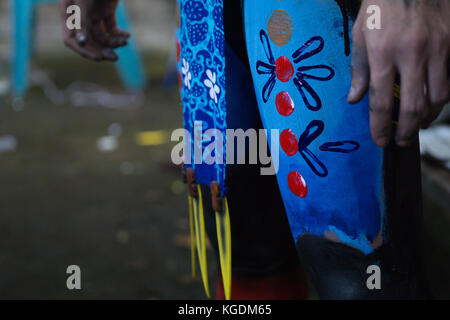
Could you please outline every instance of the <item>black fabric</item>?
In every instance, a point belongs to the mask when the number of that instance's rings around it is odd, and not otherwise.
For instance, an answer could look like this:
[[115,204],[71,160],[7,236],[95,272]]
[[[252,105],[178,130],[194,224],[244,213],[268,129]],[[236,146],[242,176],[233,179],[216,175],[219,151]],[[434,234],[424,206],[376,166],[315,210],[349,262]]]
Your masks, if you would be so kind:
[[[354,248],[311,235],[303,235],[298,240],[297,244],[300,256],[308,274],[321,299],[326,300],[388,300],[425,299],[429,298],[428,292],[424,284],[421,271],[408,264],[409,259],[399,261],[396,249],[390,244],[382,246],[372,254],[366,255]],[[367,274],[368,267],[373,265],[380,266],[380,289],[369,289],[367,285],[368,278],[373,274],[371,270]]]
[[225,37],[226,41],[240,60],[248,70],[250,70],[247,52],[246,48],[245,35],[244,25],[243,10],[243,0],[225,0],[224,3],[224,19]]
[[[385,151],[384,166],[384,178],[386,201],[386,215],[384,241],[384,245],[367,256],[360,251],[343,244],[333,242],[311,235],[302,235],[297,241],[298,252],[307,272],[321,299],[428,299],[430,295],[423,269],[421,252],[422,203],[419,148],[417,139],[412,146],[405,148],[399,148],[393,141]],[[369,276],[366,272],[368,265],[380,265],[382,280],[381,290],[368,290],[366,283]]]

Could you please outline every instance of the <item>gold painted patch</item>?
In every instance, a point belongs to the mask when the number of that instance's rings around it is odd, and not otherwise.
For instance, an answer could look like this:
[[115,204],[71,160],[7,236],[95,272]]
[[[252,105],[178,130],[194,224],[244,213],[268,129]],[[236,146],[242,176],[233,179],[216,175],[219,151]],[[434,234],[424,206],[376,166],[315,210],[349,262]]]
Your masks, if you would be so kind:
[[272,14],[268,22],[268,30],[269,36],[274,43],[280,47],[286,45],[290,40],[292,36],[293,30],[293,26],[292,19],[288,12],[284,10],[278,9],[272,12]]

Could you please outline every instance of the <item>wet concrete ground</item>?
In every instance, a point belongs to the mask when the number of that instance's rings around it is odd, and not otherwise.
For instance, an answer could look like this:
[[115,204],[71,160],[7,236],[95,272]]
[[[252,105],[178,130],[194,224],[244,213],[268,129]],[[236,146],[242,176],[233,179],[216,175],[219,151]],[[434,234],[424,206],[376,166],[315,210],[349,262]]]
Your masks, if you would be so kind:
[[[179,169],[170,163],[171,144],[141,147],[136,142],[136,134],[141,131],[156,130],[170,131],[182,125],[176,89],[164,93],[158,85],[164,66],[164,57],[147,57],[154,83],[147,93],[144,106],[117,110],[95,107],[77,108],[67,104],[53,105],[38,88],[33,88],[26,97],[24,109],[20,112],[12,111],[9,97],[0,97],[0,136],[8,134],[16,137],[18,145],[15,151],[0,155],[0,298],[79,298],[200,299],[205,297],[200,279],[191,279],[187,200]],[[53,74],[59,88],[64,88],[74,79],[98,83],[115,92],[122,90],[112,66],[89,63],[74,56],[68,59],[39,61],[38,65]],[[107,129],[113,123],[121,124],[122,130],[117,150],[110,152],[99,152],[96,143],[98,138],[107,134]],[[66,287],[66,267],[73,264],[79,265],[82,271],[82,291],[69,291]],[[211,274],[215,275],[214,254],[209,251]]]

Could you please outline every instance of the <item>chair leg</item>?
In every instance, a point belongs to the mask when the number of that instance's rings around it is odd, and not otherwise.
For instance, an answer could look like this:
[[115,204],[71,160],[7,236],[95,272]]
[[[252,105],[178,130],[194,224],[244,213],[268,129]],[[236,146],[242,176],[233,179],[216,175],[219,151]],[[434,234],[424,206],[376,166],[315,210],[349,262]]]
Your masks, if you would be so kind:
[[29,69],[31,50],[31,44],[32,24],[33,8],[34,4],[32,0],[10,0],[10,12],[11,20],[13,24],[12,29],[13,48],[11,57],[12,65],[12,92],[14,96],[23,96],[27,90]]
[[[127,88],[133,90],[141,90],[146,88],[147,84],[147,79],[142,61],[137,44],[136,43],[133,38],[130,38],[127,46],[117,50],[120,59],[117,61],[116,66],[122,81]],[[131,25],[125,5],[120,1],[117,13],[117,20],[120,27],[131,32]]]

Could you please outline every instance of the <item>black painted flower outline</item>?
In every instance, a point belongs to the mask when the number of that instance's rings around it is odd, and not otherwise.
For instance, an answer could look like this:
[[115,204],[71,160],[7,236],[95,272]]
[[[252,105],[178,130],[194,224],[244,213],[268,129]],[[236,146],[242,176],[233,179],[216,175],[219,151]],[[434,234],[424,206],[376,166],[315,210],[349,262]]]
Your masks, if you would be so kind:
[[[320,65],[304,66],[299,66],[293,79],[294,84],[301,95],[304,102],[307,108],[313,111],[317,111],[321,109],[322,105],[321,99],[315,91],[310,85],[307,80],[330,81],[335,75],[335,71],[330,67],[321,63]],[[256,62],[256,69],[258,74],[270,74],[269,78],[266,82],[262,90],[262,97],[264,102],[267,103],[269,99],[277,80],[276,73],[275,59],[271,47],[269,38],[265,30],[260,30],[260,39],[269,63],[259,60]],[[324,47],[324,42],[323,38],[319,36],[314,36],[301,47],[293,53],[292,57],[295,65],[321,52]],[[321,76],[309,73],[308,71],[315,71],[318,70],[324,70],[328,73]],[[308,100],[308,94],[314,101],[314,105]],[[310,47],[314,45],[316,42],[318,47],[311,49]]]

